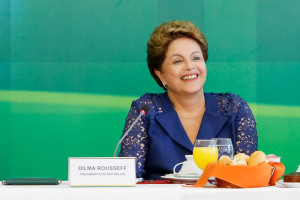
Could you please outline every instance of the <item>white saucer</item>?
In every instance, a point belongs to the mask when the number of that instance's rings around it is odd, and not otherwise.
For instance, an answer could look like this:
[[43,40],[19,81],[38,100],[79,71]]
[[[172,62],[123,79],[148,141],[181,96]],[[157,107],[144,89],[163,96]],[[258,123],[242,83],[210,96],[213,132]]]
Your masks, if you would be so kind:
[[195,174],[179,175],[181,174],[171,174],[175,177],[180,178],[195,178],[199,179],[201,175]]
[[195,184],[199,178],[199,176],[197,177],[182,177],[174,176],[174,174],[167,174],[164,176],[162,176],[160,177],[171,181],[174,183],[179,184]]
[[279,183],[286,187],[291,188],[300,188],[300,182],[282,182],[284,181],[281,182]]

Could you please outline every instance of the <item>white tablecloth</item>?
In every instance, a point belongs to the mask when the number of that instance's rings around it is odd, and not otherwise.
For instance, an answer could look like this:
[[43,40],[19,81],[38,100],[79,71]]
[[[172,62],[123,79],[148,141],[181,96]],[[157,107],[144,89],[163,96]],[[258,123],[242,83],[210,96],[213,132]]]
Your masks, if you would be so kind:
[[212,188],[191,188],[176,184],[138,184],[134,187],[77,187],[73,188],[69,187],[68,182],[63,182],[62,184],[53,186],[18,186],[4,185],[0,184],[0,199],[7,200],[64,200],[68,199],[77,200],[94,200],[98,199],[105,200],[158,200],[162,199],[179,200],[202,200],[207,199],[211,200],[215,199],[222,200],[232,200],[237,199],[250,200],[269,199],[273,200],[286,199],[284,200],[293,199],[298,199],[300,196],[300,188],[286,188],[280,185],[272,187],[255,188],[245,189],[234,189]]

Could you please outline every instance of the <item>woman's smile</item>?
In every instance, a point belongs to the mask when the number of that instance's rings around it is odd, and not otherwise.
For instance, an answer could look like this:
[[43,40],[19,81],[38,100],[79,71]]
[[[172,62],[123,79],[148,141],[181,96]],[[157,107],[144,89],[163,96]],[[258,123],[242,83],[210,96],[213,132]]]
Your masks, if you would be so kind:
[[181,79],[185,81],[192,81],[198,78],[199,75],[197,74],[187,74],[189,75],[184,75]]

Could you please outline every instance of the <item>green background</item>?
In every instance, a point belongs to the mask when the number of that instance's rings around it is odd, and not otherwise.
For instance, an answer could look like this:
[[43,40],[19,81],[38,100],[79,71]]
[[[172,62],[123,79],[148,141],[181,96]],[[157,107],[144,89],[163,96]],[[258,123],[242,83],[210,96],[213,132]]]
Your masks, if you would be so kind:
[[300,50],[299,1],[287,0],[193,0],[186,1],[176,0],[0,0],[0,178],[37,176],[48,177],[58,177],[67,181],[68,157],[113,156],[115,146],[120,137],[131,102],[146,92],[162,92],[150,75],[146,63],[146,43],[154,27],[164,22],[176,19],[193,21],[205,34],[209,44],[209,58],[207,64],[208,76],[205,88],[205,92],[232,92],[238,94],[248,102],[254,113],[257,123],[260,150],[281,156],[287,173],[294,172],[299,164],[300,96],[299,76],[300,72]]

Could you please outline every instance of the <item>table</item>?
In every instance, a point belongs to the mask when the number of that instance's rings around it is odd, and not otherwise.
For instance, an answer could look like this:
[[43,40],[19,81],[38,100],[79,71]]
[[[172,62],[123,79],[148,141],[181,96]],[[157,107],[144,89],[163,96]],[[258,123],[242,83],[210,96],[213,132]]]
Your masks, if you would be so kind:
[[98,199],[105,200],[158,200],[162,199],[181,200],[192,200],[207,199],[212,200],[216,199],[227,200],[241,199],[245,200],[268,199],[276,200],[283,199],[294,199],[300,197],[300,188],[286,188],[280,185],[269,187],[258,188],[240,189],[208,188],[196,188],[184,187],[179,184],[138,184],[134,187],[70,187],[67,181],[62,183],[63,184],[51,186],[20,186],[4,185],[0,184],[0,199],[11,200],[58,200],[64,200],[68,199],[77,200],[94,200]]

